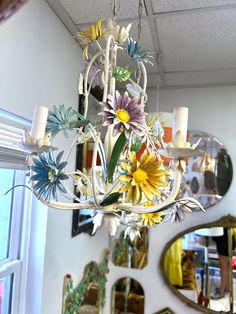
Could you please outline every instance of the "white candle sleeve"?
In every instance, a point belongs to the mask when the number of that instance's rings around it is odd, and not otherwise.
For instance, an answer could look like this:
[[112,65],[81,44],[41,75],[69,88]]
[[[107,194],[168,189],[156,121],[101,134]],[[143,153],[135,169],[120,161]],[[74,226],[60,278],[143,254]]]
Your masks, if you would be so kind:
[[188,108],[186,107],[177,107],[174,109],[173,118],[172,137],[172,141],[173,139],[178,131],[179,131],[182,133],[184,141],[186,142],[187,136],[188,118]]
[[48,108],[43,106],[39,106],[35,107],[34,113],[31,130],[31,137],[38,140],[41,139],[43,139],[45,135],[45,131],[47,120],[48,112]]

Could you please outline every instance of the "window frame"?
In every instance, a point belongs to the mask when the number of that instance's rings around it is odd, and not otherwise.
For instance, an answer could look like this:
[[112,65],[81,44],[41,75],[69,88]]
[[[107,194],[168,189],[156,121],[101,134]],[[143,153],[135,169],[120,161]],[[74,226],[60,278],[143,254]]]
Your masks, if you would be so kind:
[[[8,257],[0,261],[0,279],[12,274],[13,274],[13,279],[11,299],[11,314],[20,314],[24,313],[25,309],[26,284],[27,280],[28,254],[30,236],[31,206],[32,196],[30,192],[26,189],[20,187],[14,189],[12,193],[12,200],[11,204],[12,208],[10,225]],[[19,169],[19,173],[15,167],[7,169],[16,171],[14,175],[14,182],[17,183],[17,181],[22,183],[24,177],[26,182],[26,171]],[[0,168],[3,168],[0,163]]]

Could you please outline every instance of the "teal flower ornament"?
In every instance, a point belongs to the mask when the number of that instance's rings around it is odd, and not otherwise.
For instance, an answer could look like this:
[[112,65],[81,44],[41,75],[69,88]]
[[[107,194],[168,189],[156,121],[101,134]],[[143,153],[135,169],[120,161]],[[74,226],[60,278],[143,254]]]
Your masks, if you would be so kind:
[[50,132],[54,137],[58,132],[63,131],[64,135],[64,136],[68,138],[68,134],[67,131],[72,129],[70,124],[72,121],[72,117],[76,116],[76,112],[70,106],[66,111],[64,105],[59,105],[59,107],[53,106],[53,110],[51,111],[50,109],[48,116],[46,128],[46,132]]
[[31,169],[34,173],[29,180],[34,181],[35,185],[33,186],[33,190],[40,199],[42,197],[46,201],[50,201],[51,196],[57,200],[57,190],[62,193],[66,194],[67,193],[61,181],[69,179],[69,178],[63,171],[63,170],[67,164],[67,161],[61,162],[61,158],[63,154],[63,151],[59,153],[55,159],[50,148],[49,151],[40,153],[38,159],[33,158],[33,166],[31,166]]
[[142,47],[140,46],[138,42],[129,37],[126,43],[123,47],[124,49],[130,57],[134,60],[138,61],[142,61],[149,64],[153,65],[153,63],[148,59],[154,57],[147,51]]

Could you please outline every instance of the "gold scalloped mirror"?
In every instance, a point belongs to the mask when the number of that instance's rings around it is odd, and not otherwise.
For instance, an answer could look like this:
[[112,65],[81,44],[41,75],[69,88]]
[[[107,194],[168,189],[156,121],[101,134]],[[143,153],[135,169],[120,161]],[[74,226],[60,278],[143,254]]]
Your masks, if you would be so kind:
[[228,215],[215,222],[200,225],[186,230],[180,233],[167,243],[162,254],[161,261],[161,271],[167,284],[174,294],[180,298],[183,302],[196,309],[208,313],[236,313],[236,261],[235,240],[236,218]]

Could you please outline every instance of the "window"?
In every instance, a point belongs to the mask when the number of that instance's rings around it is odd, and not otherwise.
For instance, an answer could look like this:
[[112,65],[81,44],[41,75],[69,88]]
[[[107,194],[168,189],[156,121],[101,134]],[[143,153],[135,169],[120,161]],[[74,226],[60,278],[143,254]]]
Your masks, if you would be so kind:
[[21,313],[19,312],[20,292],[20,282],[22,278],[26,260],[25,257],[24,242],[26,238],[22,235],[26,235],[25,230],[24,221],[25,191],[21,188],[16,188],[4,195],[4,193],[13,187],[26,181],[25,171],[10,169],[0,169],[0,176],[1,180],[0,189],[0,314]]
[[26,154],[15,147],[14,143],[19,142],[22,137],[23,131],[23,127],[30,125],[29,121],[0,109],[0,314],[20,314],[24,313],[25,288],[29,234],[30,209],[31,195],[27,190],[21,187],[11,188],[18,185],[23,185],[27,183],[26,171],[27,167],[26,158]]

